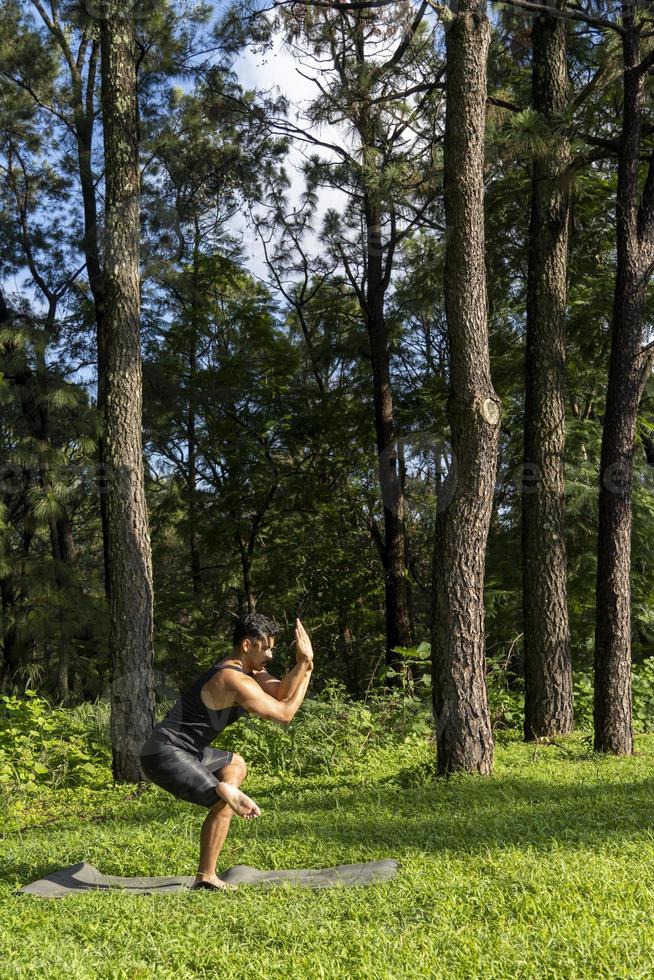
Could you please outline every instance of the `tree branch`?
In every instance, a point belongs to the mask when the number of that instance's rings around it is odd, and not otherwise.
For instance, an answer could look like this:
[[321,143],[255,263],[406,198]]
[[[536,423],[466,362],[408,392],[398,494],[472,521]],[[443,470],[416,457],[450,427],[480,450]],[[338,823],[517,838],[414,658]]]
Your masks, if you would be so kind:
[[411,43],[423,19],[428,6],[427,0],[423,0],[410,26],[405,33],[401,41],[393,54],[389,60],[379,67],[376,74],[382,74],[399,63],[403,57]]
[[496,0],[497,3],[515,7],[537,14],[547,14],[548,16],[583,22],[592,27],[599,27],[612,30],[621,35],[625,35],[626,31],[620,24],[582,12],[578,10],[563,9],[545,4],[536,3],[525,0]]

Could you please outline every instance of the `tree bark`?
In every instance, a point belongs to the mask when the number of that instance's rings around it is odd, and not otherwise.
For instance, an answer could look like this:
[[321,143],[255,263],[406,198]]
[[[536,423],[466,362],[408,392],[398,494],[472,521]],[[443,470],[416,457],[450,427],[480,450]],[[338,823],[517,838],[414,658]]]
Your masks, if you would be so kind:
[[573,726],[572,668],[567,604],[564,487],[565,416],[564,377],[568,234],[570,199],[566,168],[570,161],[569,141],[562,129],[569,96],[566,56],[566,28],[564,20],[542,14],[534,19],[532,30],[533,59],[532,68],[533,107],[549,123],[549,144],[547,154],[533,154],[530,216],[525,381],[524,463],[522,489],[522,558],[525,678],[525,739],[569,733]]
[[[82,93],[81,79],[74,79],[73,89],[75,96],[74,118],[84,219],[84,233],[82,241],[89,285],[93,299],[96,328],[97,374],[97,407],[102,424],[104,420],[106,389],[107,360],[104,315],[104,280],[100,255],[97,216],[96,188],[92,164],[93,135],[95,110],[94,99],[99,42],[94,40],[90,56],[85,99]],[[110,600],[108,508],[103,476],[106,468],[104,434],[102,430],[98,442],[98,461],[100,473],[99,488],[99,500],[103,546],[103,563],[105,595]]]
[[153,729],[154,717],[152,626],[152,564],[144,486],[141,430],[142,420],[142,379],[140,346],[139,189],[136,63],[134,25],[128,0],[113,0],[101,25],[102,104],[105,145],[106,215],[104,284],[107,373],[105,420],[105,448],[108,471],[107,498],[111,608],[110,651],[112,665],[111,720],[114,779],[134,783],[142,779],[139,761],[140,748]]
[[489,773],[493,763],[493,744],[485,680],[483,587],[486,544],[492,509],[500,420],[500,403],[491,383],[487,323],[487,310],[484,256],[484,198],[483,179],[487,57],[490,35],[485,0],[461,0],[453,9],[446,40],[447,73],[444,192],[446,221],[445,301],[450,352],[450,393],[447,409],[451,432],[452,466],[439,494],[433,568],[434,607],[432,637],[433,705],[437,730],[438,771],[444,773],[460,770]]
[[652,153],[640,203],[638,199],[638,175],[645,73],[636,69],[640,62],[640,42],[631,2],[624,1],[622,7],[624,73],[623,78],[623,111],[616,198],[617,263],[611,334],[611,346],[600,465],[598,552],[596,599],[594,721],[596,750],[621,754],[633,753],[631,678],[631,590],[630,583],[632,510],[631,489],[636,423],[639,403],[651,368],[651,352],[642,351],[644,306],[654,258],[654,157]]
[[384,302],[385,290],[381,233],[381,219],[366,194],[367,252],[367,267],[366,318],[371,350],[373,377],[373,395],[379,475],[384,517],[383,563],[385,594],[386,646],[386,663],[396,669],[400,660],[393,650],[397,646],[411,646],[412,630],[406,573],[405,516],[404,496],[398,466],[397,438],[393,410],[393,401],[390,374],[390,351],[385,319]]
[[[405,501],[399,469],[397,437],[390,370],[390,344],[385,313],[385,297],[390,284],[396,241],[394,202],[382,201],[378,189],[363,182],[363,215],[366,227],[364,262],[365,274],[357,293],[366,324],[370,346],[373,381],[373,397],[378,469],[384,519],[383,537],[379,541],[384,578],[386,649],[386,665],[400,671],[401,661],[393,648],[411,646],[413,635],[409,596],[409,582],[406,572],[406,552]],[[370,18],[364,13],[357,16],[353,40],[358,71],[356,86],[356,109],[352,106],[352,120],[360,136],[362,160],[373,154],[385,152],[388,125],[371,99],[371,82],[374,75],[374,60],[366,50]],[[389,220],[390,229],[385,243],[382,234],[383,219]]]
[[197,467],[196,458],[197,450],[196,427],[195,391],[197,368],[198,319],[198,308],[201,296],[199,276],[200,247],[200,227],[196,217],[194,224],[195,228],[193,255],[193,281],[191,303],[191,331],[188,355],[188,368],[187,438],[188,448],[188,469],[187,482],[189,525],[189,542],[192,586],[194,594],[199,594],[201,590],[200,555],[198,546],[197,525]]

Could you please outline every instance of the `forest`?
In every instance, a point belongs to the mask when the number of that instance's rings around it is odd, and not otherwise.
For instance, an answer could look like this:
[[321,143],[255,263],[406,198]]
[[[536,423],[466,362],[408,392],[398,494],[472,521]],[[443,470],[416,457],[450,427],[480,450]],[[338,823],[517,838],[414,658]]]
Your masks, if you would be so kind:
[[[401,668],[396,651],[434,640],[434,668],[443,684],[453,683],[453,656],[482,684],[484,656],[516,686],[527,677],[527,728],[534,736],[570,730],[572,669],[601,671],[600,711],[616,715],[600,747],[629,751],[629,664],[651,653],[654,606],[651,569],[653,429],[649,214],[654,206],[649,114],[650,22],[639,7],[628,23],[583,13],[535,18],[526,3],[496,4],[491,14],[485,100],[461,77],[448,148],[443,12],[424,4],[279,5],[265,17],[241,6],[220,12],[204,5],[139,7],[125,54],[135,65],[136,79],[107,79],[97,15],[83,6],[6,3],[2,20],[2,238],[2,640],[0,668],[4,690],[33,687],[66,705],[107,693],[112,670],[144,672],[134,711],[152,703],[151,663],[177,685],[220,649],[234,616],[256,608],[289,623],[300,609],[320,648],[319,679],[339,678],[355,696]],[[263,53],[279,43],[297,63],[302,98],[242,87],[234,67],[247,44]],[[455,403],[475,391],[490,399],[498,416],[490,443],[465,415],[457,431]],[[141,309],[122,308],[106,252],[133,258],[129,275],[139,280]],[[137,528],[130,550],[110,564],[112,507]],[[108,125],[132,125],[131,170],[102,140]],[[129,82],[136,118],[102,122],[102,108]],[[465,120],[486,110],[486,148],[469,146]],[[633,93],[626,90],[626,47],[637,72]],[[129,179],[140,189],[138,211],[125,195]],[[453,481],[467,498],[445,507]],[[254,273],[246,260],[253,243],[259,260]],[[108,200],[114,167],[116,202]]]
[[[55,757],[77,786],[100,760],[116,793],[144,783],[138,751],[177,694],[228,652],[235,621],[259,612],[281,625],[275,676],[293,667],[293,626],[300,616],[316,653],[310,693],[294,737],[243,728],[242,742],[268,772],[320,772],[328,757],[317,748],[342,724],[331,758],[406,741],[420,763],[403,784],[421,793],[433,775],[507,773],[507,752],[521,752],[525,780],[550,779],[527,762],[552,745],[629,781],[647,752],[654,727],[654,301],[654,11],[651,0],[241,0],[0,0],[0,781],[10,794],[25,781],[47,784]],[[104,732],[75,764],[60,745],[37,757],[28,746],[41,723],[76,740],[80,723]],[[533,976],[532,967],[507,962],[492,968],[451,960],[448,976]],[[617,976],[593,957],[547,976]],[[465,793],[497,792],[454,781],[441,791],[463,806]],[[405,976],[401,968],[378,972],[364,960],[351,976]],[[169,976],[206,975],[187,961]],[[433,975],[427,958],[411,975]]]

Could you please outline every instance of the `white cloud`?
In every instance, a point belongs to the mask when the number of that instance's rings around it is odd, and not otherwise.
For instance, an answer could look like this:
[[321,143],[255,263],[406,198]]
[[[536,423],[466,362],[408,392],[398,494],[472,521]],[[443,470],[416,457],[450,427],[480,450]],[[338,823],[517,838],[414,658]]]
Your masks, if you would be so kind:
[[[298,125],[306,125],[304,113],[306,107],[317,91],[313,83],[303,75],[313,75],[310,67],[302,63],[286,48],[281,39],[277,38],[271,51],[264,52],[247,51],[235,62],[234,69],[243,87],[285,96],[290,104],[289,119]],[[261,246],[247,217],[243,216],[240,221],[235,222],[235,231],[243,232],[246,263],[253,274],[267,281],[269,277]],[[319,150],[307,145],[291,145],[286,164],[291,185],[288,192],[291,203],[297,203],[304,189],[304,181],[301,171],[302,164],[308,155]],[[324,189],[319,192],[319,202],[316,219],[318,228],[325,211],[330,208],[343,209],[346,205],[346,198],[341,192]],[[336,127],[326,125],[312,131],[313,135],[328,142],[345,145],[345,134]],[[326,149],[319,152],[327,158],[333,155]]]

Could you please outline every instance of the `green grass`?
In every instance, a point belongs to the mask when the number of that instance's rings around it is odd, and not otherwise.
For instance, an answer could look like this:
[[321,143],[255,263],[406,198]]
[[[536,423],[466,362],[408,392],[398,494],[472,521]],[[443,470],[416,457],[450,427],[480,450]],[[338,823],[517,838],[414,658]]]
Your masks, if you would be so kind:
[[189,874],[194,872],[202,810],[176,801],[153,787],[131,799],[132,786],[94,791],[38,789],[4,792],[0,817],[0,976],[54,978],[283,978],[346,977],[385,978],[651,978],[654,974],[654,736],[640,736],[635,757],[622,759],[594,757],[588,739],[578,735],[548,746],[528,747],[512,740],[498,747],[493,777],[436,780],[429,774],[430,748],[420,742],[375,752],[368,765],[342,777],[327,773],[300,780],[250,774],[246,787],[263,808],[260,820],[234,821],[219,867],[245,862],[261,868],[323,866],[389,857],[400,859],[396,881],[371,887],[318,890],[246,888],[227,895],[206,892],[151,896],[91,892],[56,901],[13,895],[14,888],[56,868],[85,860],[109,874]]

